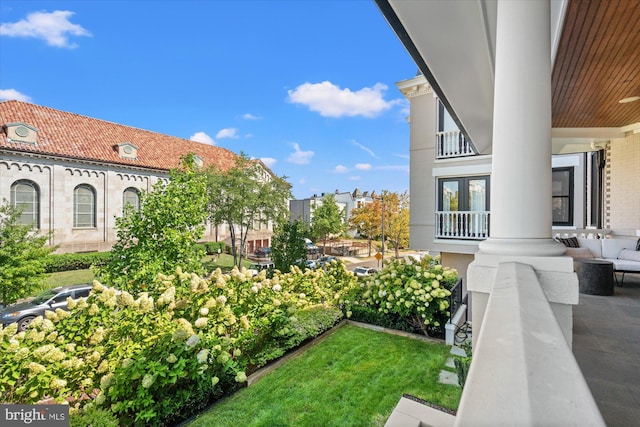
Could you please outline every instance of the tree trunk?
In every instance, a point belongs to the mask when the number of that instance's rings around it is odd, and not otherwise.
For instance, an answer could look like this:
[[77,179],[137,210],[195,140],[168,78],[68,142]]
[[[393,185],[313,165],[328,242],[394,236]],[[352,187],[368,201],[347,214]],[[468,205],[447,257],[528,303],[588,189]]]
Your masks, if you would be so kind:
[[371,257],[372,247],[372,239],[370,236],[368,239],[368,257]]

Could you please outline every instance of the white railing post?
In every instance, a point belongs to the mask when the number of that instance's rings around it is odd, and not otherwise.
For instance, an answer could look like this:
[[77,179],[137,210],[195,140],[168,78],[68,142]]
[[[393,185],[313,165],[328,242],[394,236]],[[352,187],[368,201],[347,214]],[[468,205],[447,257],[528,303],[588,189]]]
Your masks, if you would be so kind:
[[439,132],[436,133],[437,149],[437,158],[445,158],[469,156],[476,154],[473,149],[469,141],[465,137],[463,133],[458,130],[453,131]]
[[453,238],[463,240],[482,240],[488,237],[489,211],[439,211],[435,213],[435,222],[436,226],[435,235],[436,238]]

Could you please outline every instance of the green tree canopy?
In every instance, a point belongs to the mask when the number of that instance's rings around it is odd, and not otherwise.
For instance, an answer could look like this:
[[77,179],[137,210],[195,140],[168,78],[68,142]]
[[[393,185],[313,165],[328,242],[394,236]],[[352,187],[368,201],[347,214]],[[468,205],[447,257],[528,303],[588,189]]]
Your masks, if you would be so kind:
[[141,194],[139,210],[135,210],[130,204],[126,206],[122,217],[116,218],[117,240],[111,251],[111,260],[106,266],[98,268],[96,272],[99,278],[107,284],[133,293],[141,291],[152,291],[148,287],[160,273],[168,275],[174,273],[177,267],[181,267],[183,271],[201,273],[202,267],[201,260],[205,252],[196,245],[204,233],[204,223],[206,219],[206,177],[195,167],[194,158],[192,154],[182,157],[182,167],[170,171],[170,178],[168,183],[160,181],[154,185],[151,192]]
[[209,218],[215,226],[226,224],[230,230],[231,246],[235,265],[240,266],[244,255],[248,232],[258,223],[276,222],[285,218],[288,212],[288,201],[291,197],[290,186],[284,178],[274,177],[258,162],[250,159],[243,153],[236,160],[234,167],[226,171],[213,166],[206,171],[207,181],[208,212]]
[[345,231],[344,214],[343,210],[339,208],[333,194],[328,194],[318,203],[313,206],[312,213],[312,221],[311,219],[313,234],[323,240],[323,254],[325,253],[326,243],[327,240],[331,234],[339,234]]
[[271,247],[271,257],[277,269],[284,273],[290,272],[290,266],[300,263],[300,261],[304,262],[307,258],[307,250],[304,238],[304,228],[301,221],[297,220],[292,222],[287,221],[280,223],[274,231]]
[[385,239],[391,242],[394,246],[396,259],[399,255],[399,247],[406,247],[409,243],[410,222],[409,209],[409,196],[407,192],[401,194],[384,191],[381,196],[384,202],[385,235]]
[[368,242],[368,256],[371,256],[372,246],[372,240],[381,235],[382,215],[382,204],[380,199],[376,198],[371,203],[367,203],[360,207],[352,209],[350,214],[349,223],[352,228],[358,231],[359,234],[367,238]]
[[0,209],[0,302],[6,305],[14,303],[21,298],[32,296],[34,291],[38,289],[44,280],[44,262],[46,257],[54,248],[45,246],[49,236],[43,236],[39,234],[33,225],[23,225],[19,223],[21,211],[4,199]]

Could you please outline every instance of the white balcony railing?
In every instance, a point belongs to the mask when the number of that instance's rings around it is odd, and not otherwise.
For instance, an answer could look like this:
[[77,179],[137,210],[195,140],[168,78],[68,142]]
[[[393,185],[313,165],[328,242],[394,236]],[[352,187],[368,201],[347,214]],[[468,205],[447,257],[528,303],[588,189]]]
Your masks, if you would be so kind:
[[489,211],[437,211],[435,221],[435,237],[439,239],[483,240],[489,238]]
[[437,159],[456,157],[471,156],[476,154],[471,143],[467,141],[463,133],[458,130],[453,131],[441,132],[436,133]]

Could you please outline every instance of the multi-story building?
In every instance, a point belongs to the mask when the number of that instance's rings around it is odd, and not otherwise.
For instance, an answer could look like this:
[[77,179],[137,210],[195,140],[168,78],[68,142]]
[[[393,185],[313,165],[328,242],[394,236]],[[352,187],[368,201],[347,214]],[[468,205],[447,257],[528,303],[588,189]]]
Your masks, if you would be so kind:
[[[170,169],[179,166],[182,154],[193,153],[197,164],[202,167],[215,166],[224,170],[234,166],[237,155],[226,149],[80,115],[11,99],[0,103],[0,201],[5,199],[24,208],[21,220],[25,223],[33,224],[44,233],[51,233],[49,243],[58,247],[57,252],[77,252],[109,250],[116,240],[115,217],[121,215],[125,204],[138,205],[140,191],[150,191],[156,182],[168,179]],[[272,229],[270,221],[257,221],[247,240],[249,251],[270,244]],[[229,241],[229,227],[207,224],[203,241]],[[265,179],[274,176],[263,164]]]
[[[443,253],[442,261],[462,271],[470,295],[473,336],[473,359],[455,419],[416,411],[411,422],[444,425],[604,425],[604,420],[573,354],[573,306],[579,303],[579,288],[572,257],[565,256],[566,247],[552,238],[561,226],[582,233],[582,228],[595,227],[609,238],[640,234],[640,94],[638,90],[640,32],[619,30],[640,20],[640,5],[637,1],[583,2],[576,0],[500,0],[407,2],[400,0],[376,0],[378,7],[424,76],[398,84],[411,101],[411,245]],[[406,425],[411,417],[401,410],[387,425]],[[445,108],[460,132],[447,126]],[[456,158],[449,157],[453,146]]]
[[[299,219],[308,224],[312,223],[313,213],[313,209],[317,206],[321,205],[324,197],[328,194],[333,195],[335,201],[343,216],[343,222],[347,223],[353,209],[363,207],[365,204],[372,203],[376,195],[375,191],[370,193],[366,191],[362,192],[357,188],[352,192],[341,192],[337,190],[333,193],[322,193],[319,195],[315,194],[311,197],[304,199],[290,200],[290,218],[293,220]],[[355,235],[357,230],[349,230],[347,234]]]

